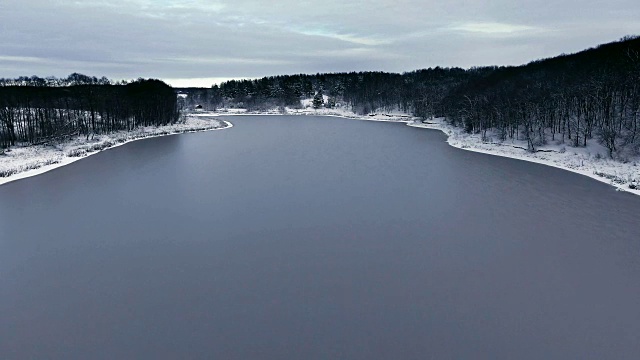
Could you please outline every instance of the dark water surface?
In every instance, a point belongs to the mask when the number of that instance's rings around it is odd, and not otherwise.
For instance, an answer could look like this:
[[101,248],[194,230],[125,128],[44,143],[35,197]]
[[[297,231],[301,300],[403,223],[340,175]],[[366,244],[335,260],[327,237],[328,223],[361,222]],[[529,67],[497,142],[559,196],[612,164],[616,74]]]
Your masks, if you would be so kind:
[[49,173],[0,186],[0,359],[639,359],[640,353],[640,197],[615,191],[612,187],[575,174],[535,164],[463,151],[448,146],[442,133],[395,124],[329,118],[269,116],[231,118],[236,127],[222,131],[179,135],[138,141],[96,155]]

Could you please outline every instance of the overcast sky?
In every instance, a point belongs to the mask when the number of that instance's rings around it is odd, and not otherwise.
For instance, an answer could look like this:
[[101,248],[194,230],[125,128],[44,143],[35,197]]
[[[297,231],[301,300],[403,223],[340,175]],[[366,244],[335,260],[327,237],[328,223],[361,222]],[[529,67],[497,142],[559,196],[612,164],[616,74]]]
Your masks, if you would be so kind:
[[511,0],[472,1],[386,0],[360,1],[355,0],[289,1],[219,0],[0,0],[0,77],[15,77],[23,75],[64,76],[76,72],[115,79],[160,78],[176,86],[195,85],[209,86],[215,81],[232,78],[251,78],[283,74],[375,70],[399,72],[437,66],[513,65],[526,63],[532,60],[577,51],[632,34],[640,34],[640,0],[584,1],[531,0],[518,2]]

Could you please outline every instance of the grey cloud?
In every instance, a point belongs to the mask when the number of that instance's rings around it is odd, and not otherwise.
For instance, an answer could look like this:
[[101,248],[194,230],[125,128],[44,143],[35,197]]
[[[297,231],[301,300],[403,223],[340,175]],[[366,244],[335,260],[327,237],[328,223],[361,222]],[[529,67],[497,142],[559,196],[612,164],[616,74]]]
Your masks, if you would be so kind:
[[160,78],[234,78],[305,72],[309,73],[363,70],[406,71],[433,66],[459,66],[519,64],[543,57],[575,51],[637,32],[640,26],[640,6],[637,1],[617,0],[605,3],[591,0],[581,2],[567,1],[551,2],[537,0],[522,2],[505,1],[470,1],[454,0],[447,2],[407,0],[385,1],[280,1],[276,3],[250,0],[220,1],[192,0],[92,0],[86,1],[4,0],[0,5],[0,77],[38,74],[62,76],[74,71],[115,78],[155,77]]

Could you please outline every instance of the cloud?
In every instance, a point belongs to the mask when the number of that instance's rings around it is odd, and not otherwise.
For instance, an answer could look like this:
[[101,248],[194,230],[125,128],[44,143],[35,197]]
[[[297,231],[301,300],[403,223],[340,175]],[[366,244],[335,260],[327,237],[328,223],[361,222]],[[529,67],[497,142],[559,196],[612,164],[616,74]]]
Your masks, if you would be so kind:
[[535,31],[540,31],[541,29],[535,27],[524,25],[519,25],[502,23],[488,22],[469,22],[465,23],[457,24],[446,27],[445,30],[470,33],[484,34],[493,35],[493,34],[500,35],[508,35],[525,33]]
[[360,45],[366,45],[373,46],[382,45],[390,43],[390,41],[378,38],[375,36],[365,36],[353,34],[342,34],[320,29],[292,29],[293,32],[300,34],[312,36],[320,36],[347,42]]
[[401,72],[433,66],[459,66],[519,64],[543,57],[574,51],[617,39],[640,30],[640,4],[631,0],[611,0],[605,9],[597,0],[585,0],[578,6],[571,0],[559,0],[551,3],[539,0],[516,3],[506,0],[483,1],[453,0],[442,2],[427,0],[325,0],[321,2],[308,0],[282,0],[275,2],[251,0],[0,0],[0,77],[13,77],[22,75],[65,76],[74,71],[115,78],[149,77],[176,79],[239,78],[282,74],[374,70]]
[[194,14],[202,15],[204,13],[218,13],[226,7],[224,3],[216,1],[196,0],[99,0],[77,1],[69,1],[57,0],[56,3],[61,6],[90,9],[93,8],[108,8],[123,13],[128,13],[135,11],[142,15],[146,15],[156,13],[169,13],[175,10],[187,10],[195,12]]
[[291,63],[290,61],[273,59],[257,58],[226,57],[225,57],[176,57],[156,59],[150,60],[154,62],[158,62],[176,64],[184,64],[207,65],[230,64],[264,65],[286,65]]
[[42,62],[45,60],[44,59],[36,57],[26,56],[4,56],[0,55],[0,62],[6,62],[27,63],[35,63]]
[[236,78],[216,77],[211,78],[164,78],[163,80],[168,84],[174,87],[210,87],[214,84],[219,84],[231,80],[241,80],[247,78]]

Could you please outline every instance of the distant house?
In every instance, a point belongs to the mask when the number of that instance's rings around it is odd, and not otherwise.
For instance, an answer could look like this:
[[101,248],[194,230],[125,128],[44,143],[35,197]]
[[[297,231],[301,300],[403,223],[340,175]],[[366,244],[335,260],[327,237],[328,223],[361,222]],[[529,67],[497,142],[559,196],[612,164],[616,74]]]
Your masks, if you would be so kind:
[[199,104],[195,106],[196,111],[197,110],[199,110],[203,109],[202,105],[199,105]]

